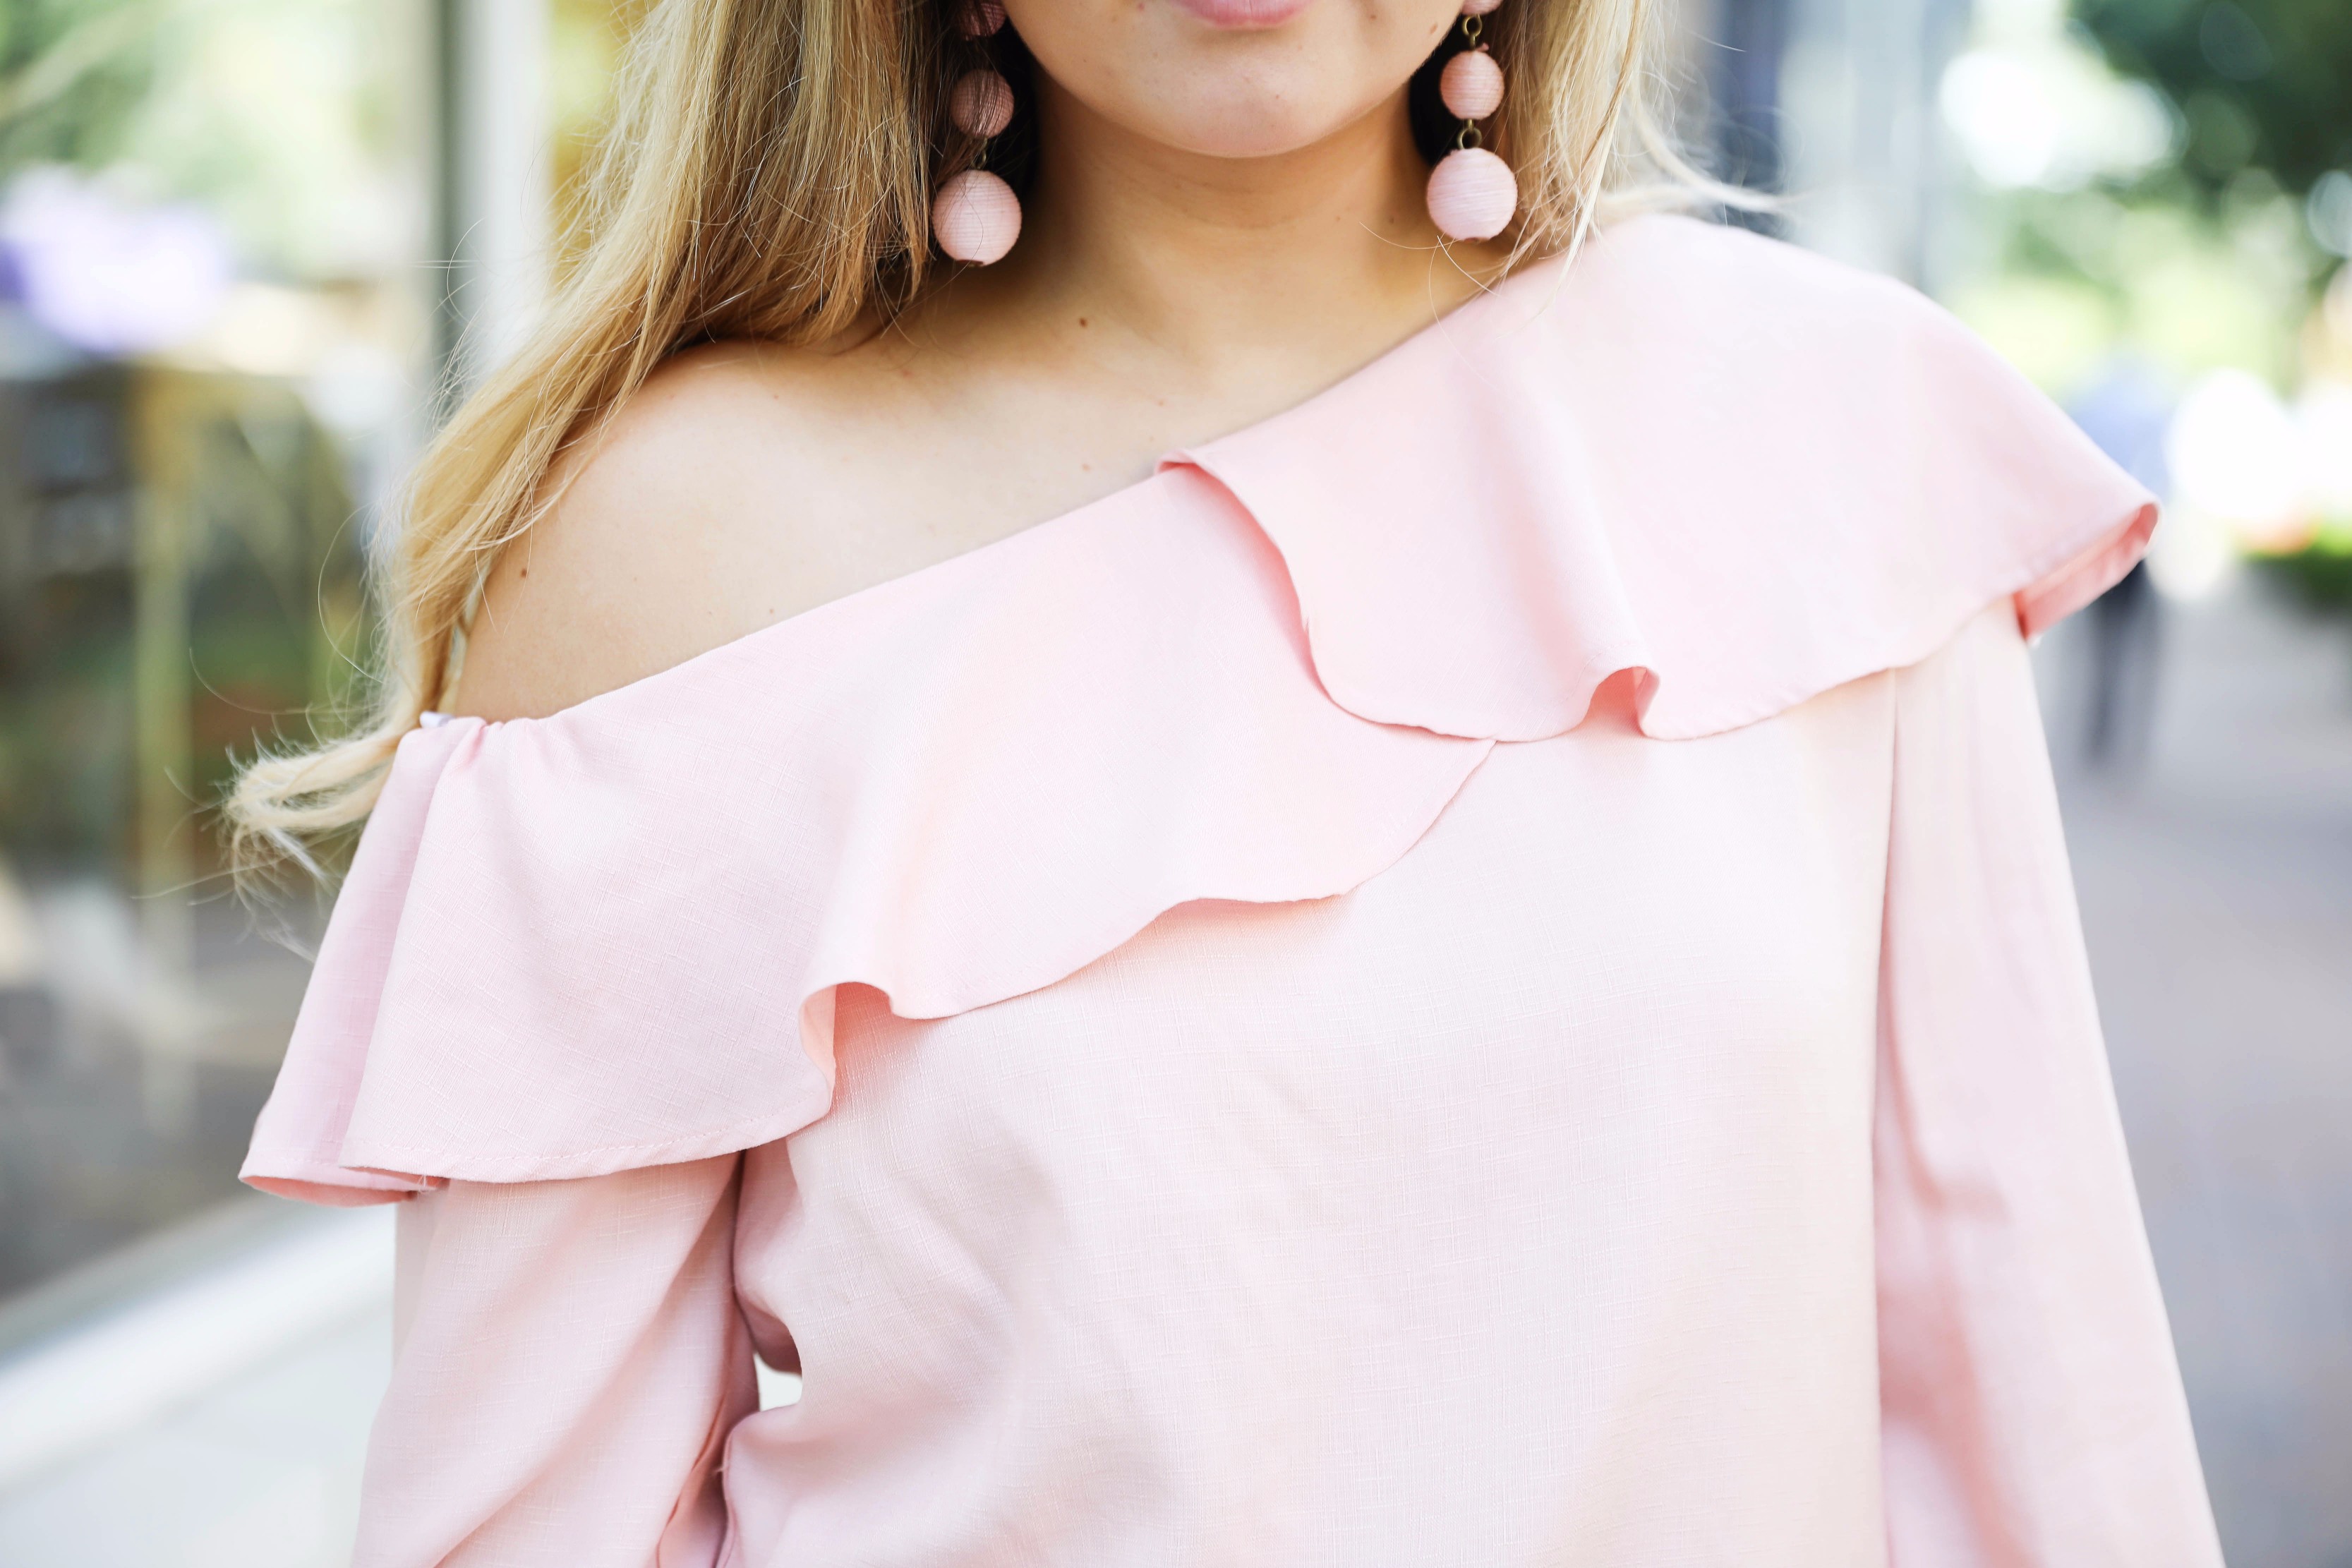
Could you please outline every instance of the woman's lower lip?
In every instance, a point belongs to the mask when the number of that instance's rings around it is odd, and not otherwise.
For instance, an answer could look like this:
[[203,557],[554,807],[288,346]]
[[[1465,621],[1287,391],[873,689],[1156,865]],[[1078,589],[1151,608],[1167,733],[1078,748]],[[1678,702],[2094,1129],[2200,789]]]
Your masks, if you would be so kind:
[[1312,5],[1314,0],[1177,0],[1178,4],[1199,19],[1214,27],[1237,30],[1270,28],[1286,23]]

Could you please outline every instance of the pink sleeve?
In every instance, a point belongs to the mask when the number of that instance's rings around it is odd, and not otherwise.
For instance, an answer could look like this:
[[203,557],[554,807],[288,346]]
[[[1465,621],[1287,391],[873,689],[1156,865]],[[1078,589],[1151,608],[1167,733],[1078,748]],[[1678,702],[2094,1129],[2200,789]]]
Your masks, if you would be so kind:
[[727,1520],[719,1468],[728,1432],[758,1406],[751,1348],[734,1299],[731,1261],[740,1157],[731,1155],[583,1179],[507,1184],[458,1182],[410,1200],[402,1212],[394,1370],[369,1449],[355,1568],[708,1568],[718,1560]]
[[2006,601],[1975,618],[1939,653],[1898,673],[1894,811],[1884,951],[1876,1152],[1884,1466],[1892,1568],[2219,1568],[2221,1556],[2113,1097],[2029,665],[2014,614]]

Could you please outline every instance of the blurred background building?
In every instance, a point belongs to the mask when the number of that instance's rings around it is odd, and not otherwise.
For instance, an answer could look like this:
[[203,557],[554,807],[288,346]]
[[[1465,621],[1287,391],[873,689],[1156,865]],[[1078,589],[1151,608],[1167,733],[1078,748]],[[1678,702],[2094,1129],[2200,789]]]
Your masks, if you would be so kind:
[[[367,560],[394,523],[394,488],[445,400],[535,319],[623,38],[648,0],[0,0],[0,1563],[14,1568],[320,1568],[343,1560],[367,1420],[387,1362],[389,1232],[382,1211],[316,1215],[237,1190],[233,1175],[299,999],[313,908],[256,920],[227,896],[208,805],[236,754],[332,718],[364,688]],[[2352,5],[2323,0],[1679,0],[1688,125],[1729,175],[1789,196],[1759,226],[1926,287],[1982,331],[2171,503],[2149,567],[2037,652],[2122,1104],[2225,1539],[2236,1568],[2352,1568]]]

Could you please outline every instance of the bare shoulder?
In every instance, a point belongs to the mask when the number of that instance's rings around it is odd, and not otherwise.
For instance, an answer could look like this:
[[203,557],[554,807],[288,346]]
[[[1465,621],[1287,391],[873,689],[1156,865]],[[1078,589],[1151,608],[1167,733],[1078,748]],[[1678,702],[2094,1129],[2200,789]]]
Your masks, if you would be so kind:
[[543,716],[667,668],[791,614],[823,585],[807,584],[804,544],[846,459],[837,433],[824,429],[828,388],[843,369],[824,353],[728,343],[689,351],[665,364],[602,426],[583,437],[547,476],[553,506],[500,554],[470,633],[456,710],[492,719]]

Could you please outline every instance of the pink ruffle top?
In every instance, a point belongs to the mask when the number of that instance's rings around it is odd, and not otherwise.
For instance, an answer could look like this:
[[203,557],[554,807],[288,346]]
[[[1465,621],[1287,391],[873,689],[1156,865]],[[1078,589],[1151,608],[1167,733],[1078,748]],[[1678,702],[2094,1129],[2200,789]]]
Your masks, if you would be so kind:
[[[1014,537],[793,618],[543,721],[438,722],[404,740],[341,896],[247,1179],[328,1204],[403,1200],[399,1351],[371,1454],[358,1563],[596,1568],[1295,1565],[2210,1568],[2220,1561],[2109,1089],[2022,640],[2106,588],[2145,547],[2154,506],[2016,374],[1916,294],[1738,232],[1652,216],[1519,276],[1286,415],[1165,459],[1151,479]],[[803,1373],[798,1402],[760,1410],[753,1356]]]

